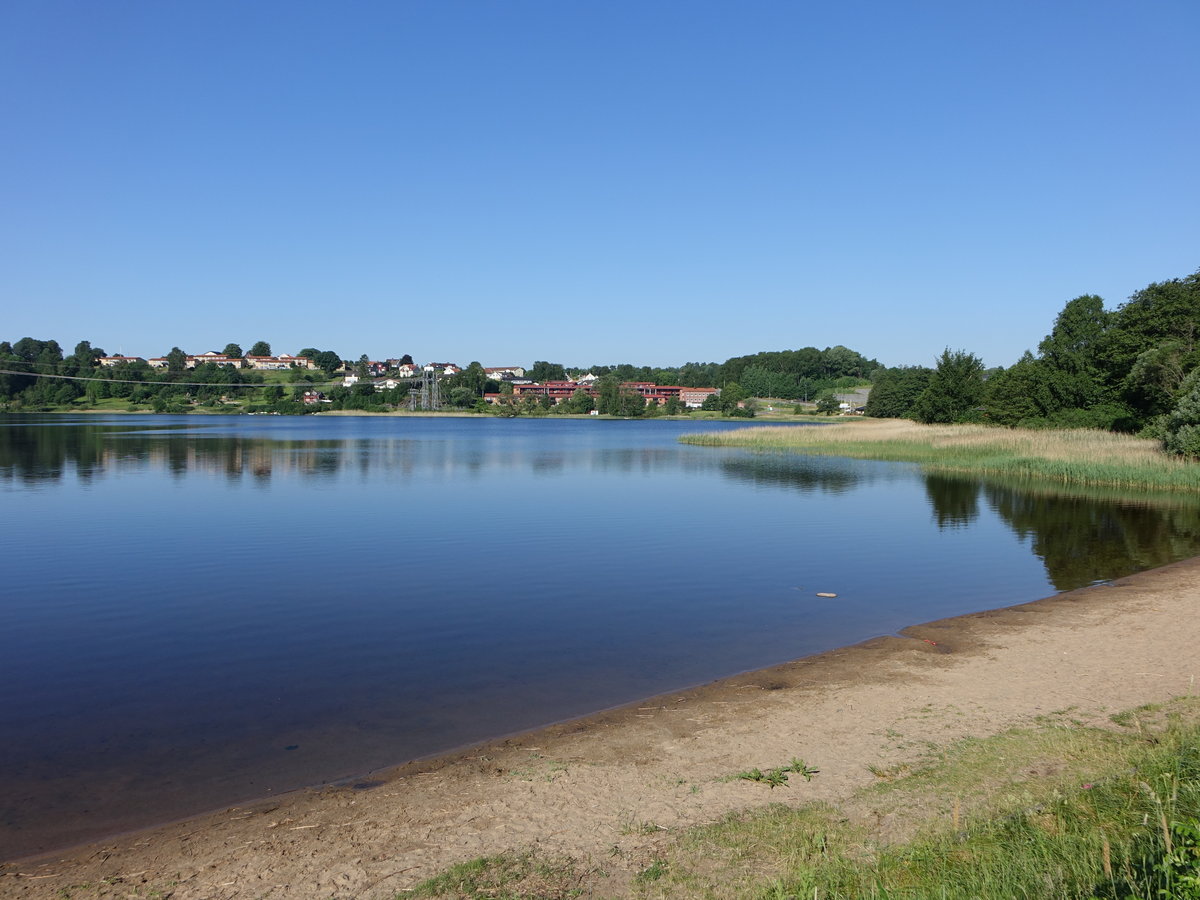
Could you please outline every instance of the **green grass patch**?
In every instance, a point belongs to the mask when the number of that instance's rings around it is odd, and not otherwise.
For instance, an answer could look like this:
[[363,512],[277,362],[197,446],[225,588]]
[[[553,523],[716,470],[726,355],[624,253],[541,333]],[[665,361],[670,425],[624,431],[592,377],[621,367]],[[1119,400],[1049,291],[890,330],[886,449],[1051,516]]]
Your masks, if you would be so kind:
[[1161,709],[1135,711],[1120,731],[1049,722],[984,739],[965,741],[934,754],[912,774],[866,789],[840,809],[818,803],[795,807],[774,805],[684,833],[662,856],[664,873],[644,897],[847,900],[851,898],[995,898],[1195,900],[1200,897],[1200,702],[1188,697]]
[[591,872],[579,867],[573,859],[551,858],[530,852],[485,857],[460,864],[397,895],[401,898],[437,898],[441,900],[561,900],[582,896],[582,881]]

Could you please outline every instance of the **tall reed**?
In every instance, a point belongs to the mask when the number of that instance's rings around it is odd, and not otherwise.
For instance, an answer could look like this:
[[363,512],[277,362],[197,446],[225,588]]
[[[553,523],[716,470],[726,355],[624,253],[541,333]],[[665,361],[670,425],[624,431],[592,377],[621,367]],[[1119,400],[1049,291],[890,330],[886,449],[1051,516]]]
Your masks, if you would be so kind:
[[743,447],[761,451],[776,451],[912,462],[931,470],[954,471],[1035,479],[1060,483],[1176,491],[1200,491],[1200,464],[1165,454],[1157,441],[1087,429],[1057,430],[1008,429],[978,425],[923,425],[905,420],[857,420],[825,426],[766,426],[682,436],[681,442],[698,445]]

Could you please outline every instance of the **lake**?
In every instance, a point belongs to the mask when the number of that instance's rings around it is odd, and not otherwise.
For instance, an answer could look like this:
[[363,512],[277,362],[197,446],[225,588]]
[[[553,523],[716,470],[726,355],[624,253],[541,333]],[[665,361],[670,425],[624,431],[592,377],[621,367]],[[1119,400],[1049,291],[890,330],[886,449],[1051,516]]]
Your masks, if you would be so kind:
[[375,769],[863,640],[931,619],[1022,602],[1200,554],[1200,507],[1194,499],[1053,492],[967,478],[929,476],[905,464],[772,454],[680,445],[679,434],[748,423],[407,417],[0,416],[1,661],[0,858],[11,858],[303,786],[359,777]]

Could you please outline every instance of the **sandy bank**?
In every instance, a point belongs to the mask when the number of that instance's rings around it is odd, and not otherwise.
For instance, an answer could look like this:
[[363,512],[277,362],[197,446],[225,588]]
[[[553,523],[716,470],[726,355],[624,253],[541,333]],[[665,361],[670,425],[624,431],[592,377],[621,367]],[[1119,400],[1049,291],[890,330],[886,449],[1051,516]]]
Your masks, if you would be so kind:
[[[533,847],[615,867],[644,858],[666,830],[710,821],[729,811],[771,802],[839,801],[873,779],[867,766],[886,767],[914,758],[919,744],[985,734],[1068,708],[1076,719],[1104,721],[1110,712],[1193,692],[1200,665],[1200,558],[1098,586],[1012,608],[943,620],[850,647],[392,771],[372,781],[288,795],[50,856],[0,866],[0,897],[58,897],[66,886],[84,884],[69,896],[122,897],[158,890],[173,898],[256,897],[387,897],[452,863],[505,850]],[[814,782],[768,793],[752,782],[719,780],[735,771],[782,764],[799,756],[822,770]]]

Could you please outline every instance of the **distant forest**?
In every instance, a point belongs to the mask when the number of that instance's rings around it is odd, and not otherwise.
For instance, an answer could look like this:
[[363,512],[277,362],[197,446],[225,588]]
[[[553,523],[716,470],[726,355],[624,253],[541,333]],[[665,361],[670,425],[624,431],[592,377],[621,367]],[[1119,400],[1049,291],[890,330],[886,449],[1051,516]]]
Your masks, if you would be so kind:
[[1100,296],[1082,295],[1068,302],[1034,352],[1027,351],[1012,367],[986,370],[977,356],[964,350],[946,350],[932,369],[922,366],[890,368],[875,373],[866,412],[870,416],[911,418],[926,423],[975,422],[1027,427],[1091,428],[1134,433],[1163,440],[1168,451],[1200,457],[1200,270],[1190,275],[1148,285],[1115,310],[1107,311]]

